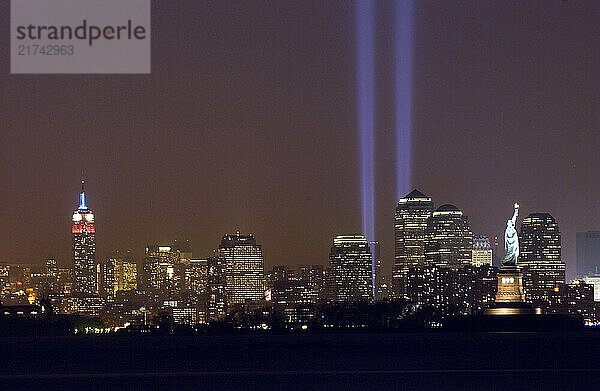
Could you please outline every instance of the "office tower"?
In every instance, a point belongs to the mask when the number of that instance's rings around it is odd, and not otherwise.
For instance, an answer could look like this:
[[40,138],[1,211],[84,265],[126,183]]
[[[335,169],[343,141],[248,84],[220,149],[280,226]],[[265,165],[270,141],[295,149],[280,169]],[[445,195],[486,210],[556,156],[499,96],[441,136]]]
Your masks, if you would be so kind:
[[425,235],[425,256],[427,264],[457,269],[471,264],[472,258],[473,242],[473,238],[469,222],[467,216],[454,205],[446,204],[437,209],[428,220]]
[[182,263],[188,265],[192,257],[192,249],[189,240],[181,241],[175,240],[170,250],[177,254],[176,257],[179,263]]
[[552,290],[557,286],[565,282],[565,264],[561,260],[561,237],[558,225],[553,216],[547,213],[532,213],[523,219],[519,235],[520,253],[518,263],[523,269],[523,288],[527,300],[535,305],[543,307],[544,303],[548,301],[548,292]]
[[186,285],[187,289],[199,295],[202,294],[206,294],[208,290],[208,276],[209,264],[210,260],[207,258],[203,259],[190,259],[189,264],[186,268],[185,272],[186,280]]
[[308,280],[300,279],[294,277],[290,277],[286,279],[280,279],[275,281],[272,290],[272,301],[276,309],[280,311],[284,318],[284,322],[293,325],[306,324],[314,317],[312,292],[310,284]]
[[326,292],[326,274],[325,269],[323,265],[300,265],[298,271],[298,278],[309,282],[309,287],[310,285],[312,299],[314,303],[326,301],[327,297]]
[[46,296],[51,293],[59,293],[60,289],[58,282],[59,271],[56,259],[47,259],[45,264],[44,273],[44,282],[43,295]]
[[156,296],[161,299],[169,298],[176,293],[175,287],[179,285],[177,281],[179,277],[176,272],[178,261],[178,253],[172,249],[171,245],[147,245],[145,252],[145,257],[143,262],[144,278],[144,288],[150,291]]
[[262,248],[257,244],[253,235],[242,235],[238,232],[232,235],[227,234],[223,237],[220,245],[215,255],[221,257],[225,260],[225,278],[226,280],[225,289],[228,306],[249,301],[256,301],[264,298],[264,270]]
[[10,265],[8,264],[0,264],[0,298],[3,298],[4,296],[9,295],[11,290],[10,287],[11,287],[9,278],[10,272]]
[[492,265],[492,249],[490,243],[489,238],[485,236],[474,236],[473,239],[472,262],[472,266]]
[[115,259],[111,257],[97,264],[97,271],[98,293],[103,297],[114,297],[115,293],[114,284],[115,286],[115,275],[114,277],[115,268],[113,263]]
[[380,253],[380,246],[379,242],[375,241],[370,241],[368,243],[372,256],[372,278],[373,296],[374,300],[377,299],[377,292],[381,290],[382,277],[382,265]]
[[174,288],[175,292],[179,294],[183,292],[189,288],[186,285],[186,271],[190,263],[192,256],[192,249],[189,240],[181,241],[175,240],[170,250],[176,254],[176,263],[174,267],[175,278],[174,279],[175,284]]
[[46,262],[46,276],[48,277],[52,277],[57,278],[58,276],[58,270],[57,261],[54,259],[47,259]]
[[372,255],[366,239],[363,235],[344,236],[337,236],[334,240],[329,257],[329,262],[331,274],[330,277],[332,300],[338,302],[351,302],[362,301],[373,302],[372,277]]
[[393,272],[393,295],[398,298],[405,297],[406,283],[408,268],[425,265],[425,231],[427,227],[427,222],[434,209],[434,205],[431,198],[427,196],[415,189],[398,202],[395,213],[395,260]]
[[600,274],[600,231],[589,231],[585,232],[576,232],[576,248],[577,274],[580,276],[587,276],[595,274]]
[[568,284],[562,283],[557,284],[553,289],[548,292],[546,302],[543,303],[544,312],[551,313],[574,314],[581,314],[586,324],[593,324],[599,321],[596,310],[597,306],[594,300],[594,289],[593,285],[588,284],[582,280],[575,280]]
[[121,255],[118,251],[109,257],[107,261],[103,265],[103,270],[102,274],[104,291],[107,295],[115,296],[118,291],[131,291],[137,289],[137,264],[130,253],[123,255]]
[[408,273],[407,295],[410,300],[426,307],[432,307],[438,310],[438,315],[442,318],[455,315],[463,315],[472,314],[487,307],[495,301],[497,282],[496,278],[497,268],[489,265],[478,266],[466,265],[456,269],[431,265],[411,268]]
[[214,321],[221,320],[225,313],[226,305],[227,305],[225,288],[226,284],[226,279],[225,275],[226,265],[225,259],[219,256],[217,251],[215,251],[215,256],[208,259],[208,283],[207,287],[208,293],[208,317],[209,321]]
[[594,301],[599,302],[600,300],[600,275],[590,275],[592,276],[588,276],[584,277],[584,282],[589,285],[593,286],[594,297]]
[[268,289],[273,288],[275,282],[280,281],[284,281],[296,277],[296,272],[285,265],[275,265],[270,271],[266,272],[265,277],[265,287]]
[[97,293],[97,281],[95,259],[96,248],[95,239],[95,234],[94,213],[86,206],[86,196],[84,188],[84,180],[81,187],[80,200],[78,209],[74,211],[72,218],[73,251],[74,273],[74,282],[73,289],[75,293],[85,295],[93,295]]
[[538,261],[561,261],[561,238],[559,228],[553,216],[547,213],[531,213],[523,219],[519,236],[520,251],[519,262]]

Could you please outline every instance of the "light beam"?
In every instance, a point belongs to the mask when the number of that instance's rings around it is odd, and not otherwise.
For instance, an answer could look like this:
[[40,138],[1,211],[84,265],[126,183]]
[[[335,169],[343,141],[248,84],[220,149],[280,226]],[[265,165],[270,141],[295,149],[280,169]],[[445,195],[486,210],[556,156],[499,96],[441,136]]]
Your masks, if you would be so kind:
[[374,85],[375,81],[374,70],[375,40],[374,28],[375,8],[375,0],[357,0],[355,4],[356,42],[357,66],[356,74],[357,80],[357,101],[359,140],[360,144],[361,186],[362,220],[362,228],[367,240],[374,240],[374,183]]
[[395,5],[395,82],[396,108],[396,149],[397,171],[397,200],[411,191],[411,148],[412,118],[412,94],[413,60],[413,30],[414,8],[413,0],[396,0]]

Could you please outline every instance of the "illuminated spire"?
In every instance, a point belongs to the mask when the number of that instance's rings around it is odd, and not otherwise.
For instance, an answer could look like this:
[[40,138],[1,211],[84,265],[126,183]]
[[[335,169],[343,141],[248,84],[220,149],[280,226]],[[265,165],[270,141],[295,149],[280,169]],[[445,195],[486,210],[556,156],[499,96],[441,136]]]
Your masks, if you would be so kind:
[[81,184],[82,184],[81,188],[80,199],[79,209],[82,210],[86,210],[87,208],[85,198],[84,181],[82,178]]

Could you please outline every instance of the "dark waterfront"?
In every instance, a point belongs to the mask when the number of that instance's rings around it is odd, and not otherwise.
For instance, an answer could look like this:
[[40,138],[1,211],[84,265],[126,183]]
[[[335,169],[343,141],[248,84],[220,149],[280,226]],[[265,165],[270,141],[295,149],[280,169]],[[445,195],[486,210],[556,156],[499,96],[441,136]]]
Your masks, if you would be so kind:
[[254,390],[269,389],[292,390],[341,390],[400,389],[423,390],[449,389],[500,390],[523,390],[546,389],[591,390],[600,378],[600,355],[597,348],[600,333],[588,330],[577,333],[444,333],[279,335],[178,337],[174,336],[86,336],[0,339],[1,361],[0,389],[111,389],[167,389]]

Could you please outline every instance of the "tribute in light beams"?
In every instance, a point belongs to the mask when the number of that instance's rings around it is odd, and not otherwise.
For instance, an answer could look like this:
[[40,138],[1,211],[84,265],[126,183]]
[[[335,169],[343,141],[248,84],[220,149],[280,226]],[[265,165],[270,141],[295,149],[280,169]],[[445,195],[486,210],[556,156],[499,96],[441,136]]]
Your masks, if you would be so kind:
[[395,82],[396,108],[396,143],[397,175],[397,199],[401,198],[411,190],[411,142],[412,98],[413,38],[413,0],[396,0],[395,5]]
[[359,140],[360,146],[362,221],[363,233],[369,241],[374,239],[374,108],[374,53],[375,49],[374,28],[375,6],[374,0],[357,0],[355,12],[356,36],[357,73],[357,101]]

